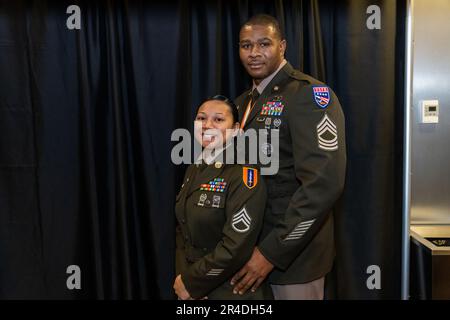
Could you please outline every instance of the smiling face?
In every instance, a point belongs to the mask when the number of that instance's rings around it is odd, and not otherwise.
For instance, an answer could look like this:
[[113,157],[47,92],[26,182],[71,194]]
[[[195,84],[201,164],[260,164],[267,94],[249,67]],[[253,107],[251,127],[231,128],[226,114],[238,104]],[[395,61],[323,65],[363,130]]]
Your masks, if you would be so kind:
[[257,85],[265,78],[276,71],[282,61],[283,61],[286,48],[286,40],[281,40],[274,27],[270,25],[245,25],[241,28],[240,35],[239,50],[241,62],[249,74],[254,80]]
[[229,106],[224,102],[215,100],[205,101],[199,108],[195,120],[195,139],[205,148],[212,149],[220,146],[227,142],[233,133],[233,129],[239,129],[239,123],[234,121],[232,112]]

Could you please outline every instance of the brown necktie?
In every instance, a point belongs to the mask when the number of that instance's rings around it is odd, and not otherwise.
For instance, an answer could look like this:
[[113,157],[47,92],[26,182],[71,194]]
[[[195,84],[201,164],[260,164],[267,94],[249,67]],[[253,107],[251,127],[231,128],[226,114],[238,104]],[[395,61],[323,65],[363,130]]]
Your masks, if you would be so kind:
[[252,91],[251,96],[251,98],[247,106],[244,114],[243,117],[240,128],[243,129],[245,125],[249,115],[254,107],[259,96],[259,93],[256,88]]

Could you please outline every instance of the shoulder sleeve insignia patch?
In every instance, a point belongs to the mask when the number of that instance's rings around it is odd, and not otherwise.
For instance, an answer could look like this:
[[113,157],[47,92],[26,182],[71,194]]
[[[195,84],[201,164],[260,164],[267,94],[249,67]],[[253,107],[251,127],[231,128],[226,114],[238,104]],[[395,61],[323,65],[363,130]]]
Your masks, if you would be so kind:
[[247,167],[243,167],[243,181],[247,188],[251,189],[253,188],[257,185],[258,181],[257,173],[257,169]]
[[313,86],[313,96],[316,103],[320,108],[324,109],[329,105],[331,98],[330,91],[328,87],[326,86]]

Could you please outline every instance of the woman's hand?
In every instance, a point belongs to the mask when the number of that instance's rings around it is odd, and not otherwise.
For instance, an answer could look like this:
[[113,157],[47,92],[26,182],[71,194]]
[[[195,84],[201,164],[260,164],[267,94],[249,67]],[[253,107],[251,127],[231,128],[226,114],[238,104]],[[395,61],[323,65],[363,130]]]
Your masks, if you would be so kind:
[[179,274],[176,278],[174,282],[173,288],[175,291],[180,300],[193,300],[188,292],[185,287],[181,277],[181,274]]

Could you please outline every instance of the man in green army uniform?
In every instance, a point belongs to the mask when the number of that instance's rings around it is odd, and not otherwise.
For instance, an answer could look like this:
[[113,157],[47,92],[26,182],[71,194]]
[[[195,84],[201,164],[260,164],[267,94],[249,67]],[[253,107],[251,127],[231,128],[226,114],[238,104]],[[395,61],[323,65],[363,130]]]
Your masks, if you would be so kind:
[[[315,79],[296,70],[284,59],[286,44],[278,23],[273,17],[259,14],[243,25],[240,31],[240,58],[246,70],[253,79],[253,87],[236,99],[240,114],[241,129],[279,130],[279,153],[271,155],[279,160],[278,174],[263,177],[267,186],[268,198],[262,234],[250,260],[231,280],[235,294],[244,293],[248,290],[255,290],[268,275],[276,299],[324,299],[324,277],[331,270],[335,254],[334,245],[332,207],[342,192],[345,178],[346,156],[344,115],[337,97],[329,87]],[[258,147],[268,156],[273,150],[270,142]]]

